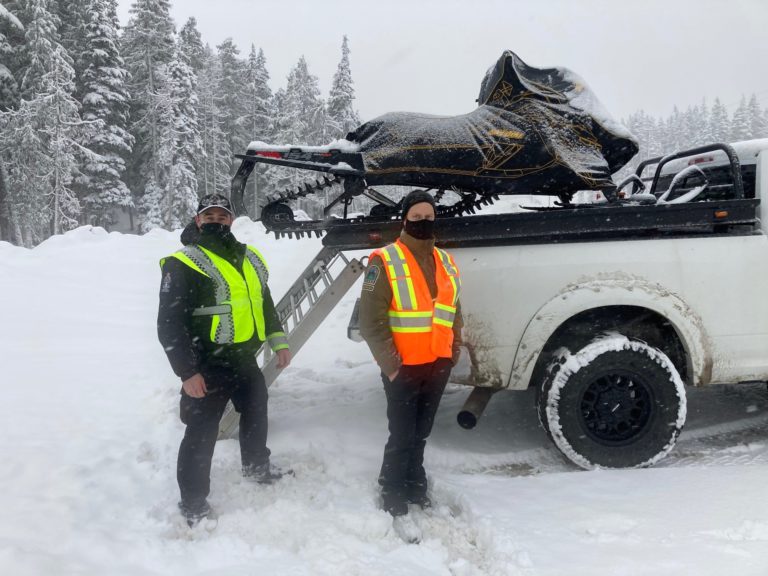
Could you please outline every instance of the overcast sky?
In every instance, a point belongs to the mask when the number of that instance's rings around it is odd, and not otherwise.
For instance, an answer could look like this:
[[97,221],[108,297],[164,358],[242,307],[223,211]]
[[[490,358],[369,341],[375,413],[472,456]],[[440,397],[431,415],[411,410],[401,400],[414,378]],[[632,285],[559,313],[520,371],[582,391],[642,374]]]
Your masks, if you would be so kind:
[[[768,2],[764,0],[636,0],[631,2],[600,0],[214,0],[172,0],[172,13],[178,30],[190,16],[196,17],[204,41],[214,46],[231,36],[245,56],[253,43],[264,50],[273,89],[285,85],[286,75],[303,54],[326,96],[340,56],[342,35],[349,36],[352,72],[359,110],[364,121],[388,111],[409,111],[449,115],[472,111],[484,72],[509,48],[533,67],[566,66],[583,77],[613,116],[620,119],[641,108],[656,116],[668,116],[676,103],[682,110],[706,97],[710,104],[717,95],[732,111],[742,94],[756,93],[763,106],[768,106]],[[132,0],[119,0],[121,23],[127,23]]]

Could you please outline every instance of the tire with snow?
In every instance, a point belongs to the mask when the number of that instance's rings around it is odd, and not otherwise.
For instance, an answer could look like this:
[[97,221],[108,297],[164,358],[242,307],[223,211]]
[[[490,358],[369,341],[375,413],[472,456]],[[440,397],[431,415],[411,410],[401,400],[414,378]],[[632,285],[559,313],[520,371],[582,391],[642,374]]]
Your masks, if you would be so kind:
[[683,426],[686,415],[686,399],[684,386],[674,365],[663,352],[644,343],[617,334],[595,340],[574,354],[561,352],[551,368],[539,394],[538,407],[541,420],[558,449],[571,461],[584,469],[640,467],[653,465],[672,449]]

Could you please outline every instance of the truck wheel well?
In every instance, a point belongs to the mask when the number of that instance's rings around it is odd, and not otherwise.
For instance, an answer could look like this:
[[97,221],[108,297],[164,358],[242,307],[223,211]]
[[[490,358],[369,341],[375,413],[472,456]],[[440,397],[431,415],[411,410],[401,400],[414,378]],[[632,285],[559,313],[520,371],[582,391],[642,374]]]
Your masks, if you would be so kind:
[[678,333],[669,321],[657,312],[642,307],[626,306],[607,306],[582,312],[563,322],[551,336],[543,348],[536,365],[529,386],[538,386],[542,378],[553,353],[560,347],[564,347],[574,353],[581,349],[601,333],[615,331],[631,339],[640,340],[664,352],[671,360],[684,382],[688,382],[688,362],[683,343]]

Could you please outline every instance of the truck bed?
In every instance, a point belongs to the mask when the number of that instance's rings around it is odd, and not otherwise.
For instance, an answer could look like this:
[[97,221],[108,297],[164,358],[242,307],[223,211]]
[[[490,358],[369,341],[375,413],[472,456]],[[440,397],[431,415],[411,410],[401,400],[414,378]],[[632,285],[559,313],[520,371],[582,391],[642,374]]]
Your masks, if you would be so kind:
[[[436,229],[437,245],[448,248],[593,241],[729,234],[734,235],[754,234],[756,230],[758,198],[677,204],[634,205],[624,204],[585,205],[569,208],[559,208],[493,215],[483,215],[438,219]],[[338,227],[331,223],[323,240],[323,245],[343,250],[374,249],[393,241],[399,234],[402,224],[399,220],[354,222],[356,221],[339,221]]]

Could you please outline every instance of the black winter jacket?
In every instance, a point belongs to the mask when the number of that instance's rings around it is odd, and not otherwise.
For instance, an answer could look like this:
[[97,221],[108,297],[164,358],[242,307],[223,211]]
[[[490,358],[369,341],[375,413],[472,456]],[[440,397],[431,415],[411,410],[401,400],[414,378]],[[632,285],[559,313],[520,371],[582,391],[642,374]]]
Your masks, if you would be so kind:
[[[236,369],[240,366],[252,365],[254,356],[263,342],[255,335],[250,341],[234,344],[217,344],[210,341],[211,318],[203,316],[193,317],[192,312],[195,308],[216,305],[214,284],[211,280],[175,258],[168,257],[163,264],[157,325],[159,339],[166,353],[175,374],[184,380],[201,371],[201,366],[227,366]],[[197,244],[228,260],[237,270],[241,270],[247,245],[238,242],[230,232],[222,236],[210,234],[195,234],[196,230],[188,227],[182,235],[182,243],[187,244]],[[267,285],[263,287],[263,306],[266,336],[283,330]]]

